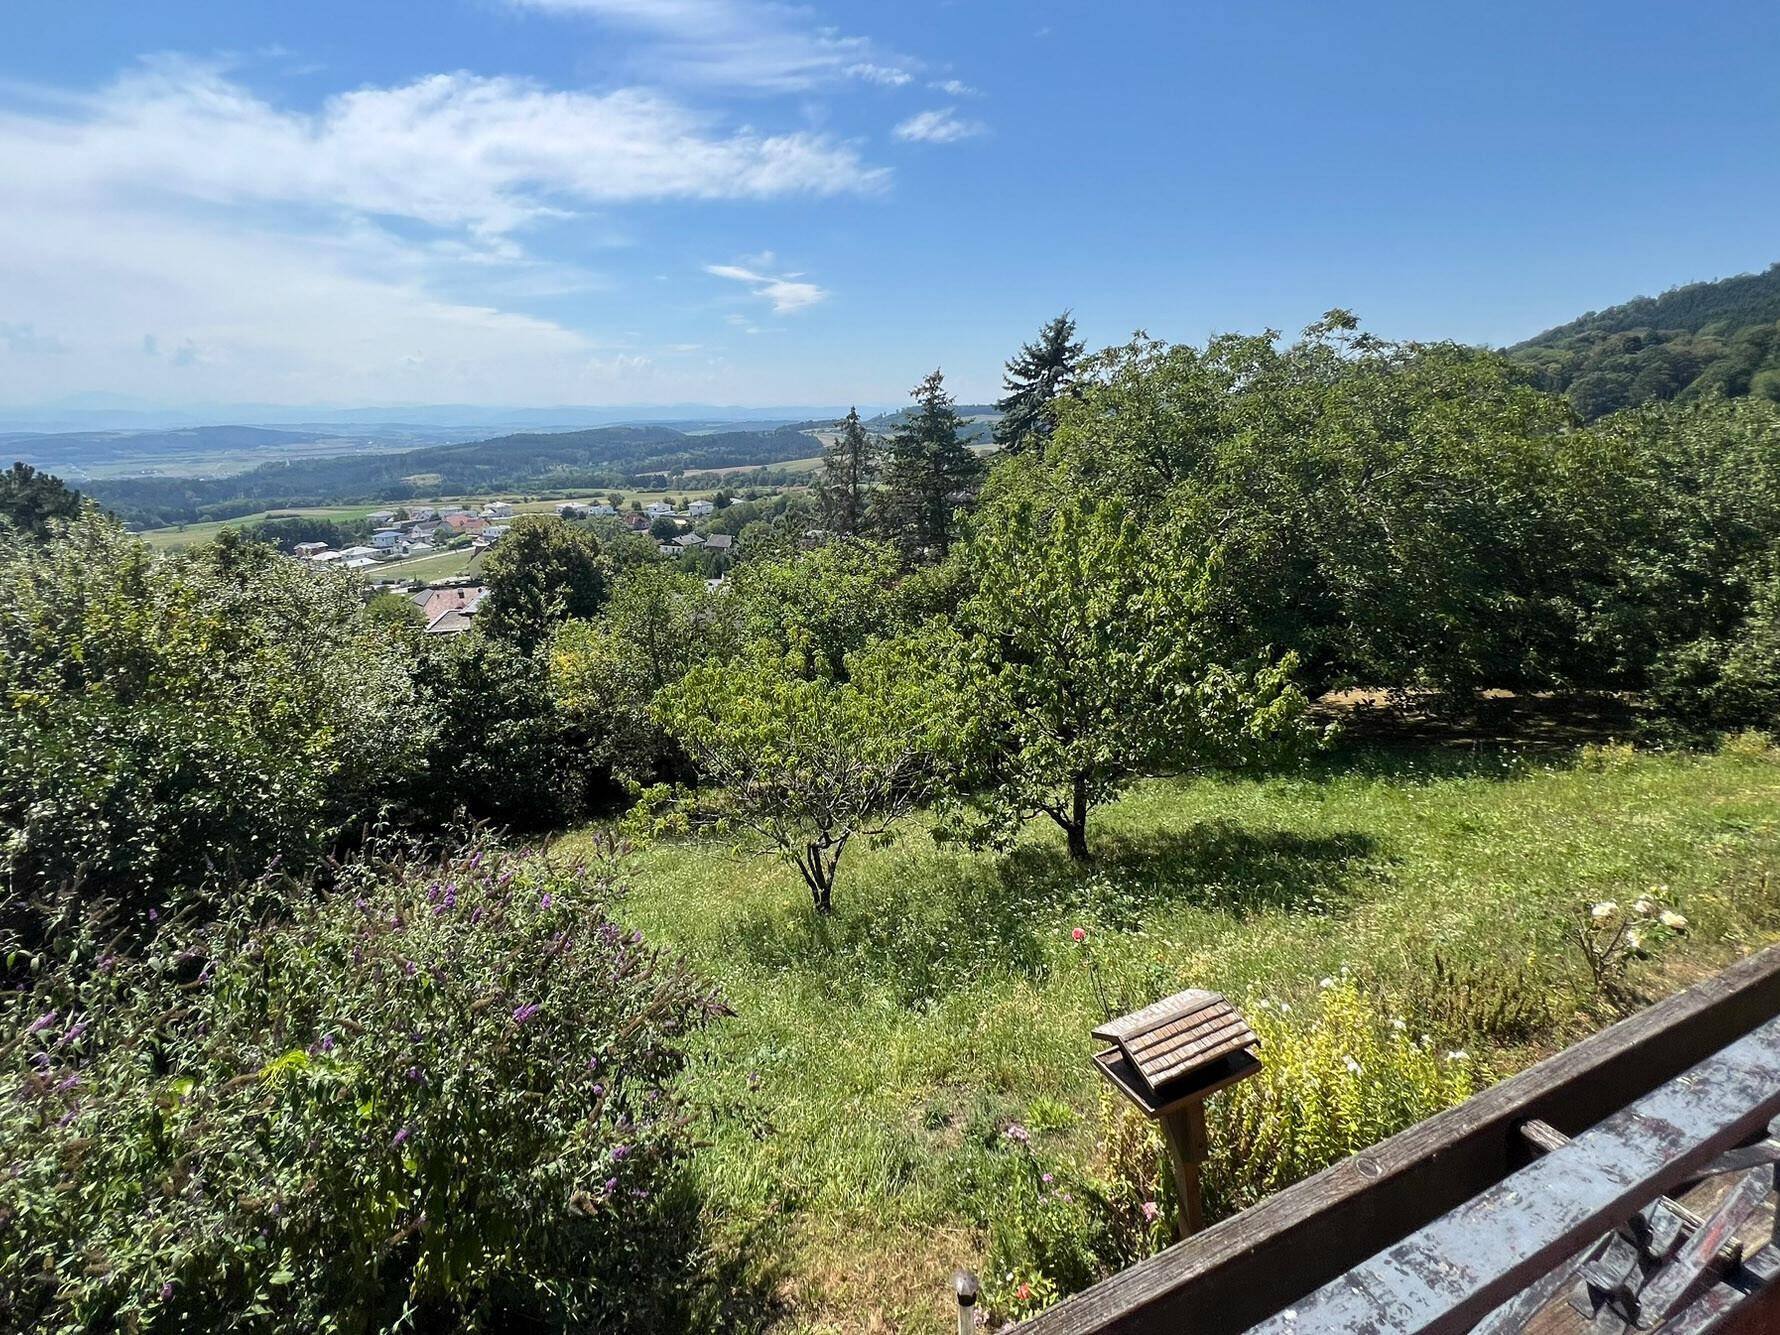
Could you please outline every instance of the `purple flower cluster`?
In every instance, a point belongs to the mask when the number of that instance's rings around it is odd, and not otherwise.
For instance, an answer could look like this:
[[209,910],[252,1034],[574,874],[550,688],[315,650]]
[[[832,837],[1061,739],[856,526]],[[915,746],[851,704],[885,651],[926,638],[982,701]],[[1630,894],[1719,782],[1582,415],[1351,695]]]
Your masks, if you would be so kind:
[[536,1015],[542,1007],[537,1003],[526,1003],[516,1008],[511,1015],[516,1024],[524,1024]]

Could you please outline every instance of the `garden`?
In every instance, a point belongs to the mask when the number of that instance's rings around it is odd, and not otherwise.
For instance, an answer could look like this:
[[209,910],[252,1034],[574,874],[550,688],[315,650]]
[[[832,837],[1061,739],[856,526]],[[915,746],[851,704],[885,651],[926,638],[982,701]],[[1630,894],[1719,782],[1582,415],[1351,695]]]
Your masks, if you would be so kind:
[[910,1330],[931,1328],[955,1265],[983,1275],[987,1321],[1010,1324],[1169,1244],[1175,1204],[1156,1135],[1104,1089],[1088,1059],[1095,1025],[1187,986],[1220,990],[1252,1020],[1265,1070],[1210,1100],[1207,1211],[1222,1218],[1761,945],[1780,929],[1780,410],[1756,400],[1665,405],[1582,424],[1509,363],[1473,348],[1382,343],[1335,311],[1295,342],[1224,335],[1200,349],[1138,340],[1084,359],[1064,319],[1022,353],[991,460],[974,451],[938,371],[884,441],[848,417],[808,491],[777,499],[732,571],[712,582],[556,516],[523,515],[488,558],[473,632],[429,637],[346,574],[314,570],[233,528],[182,551],[147,545],[53,479],[15,469],[0,487],[0,1048],[9,1088],[0,1105],[0,1330]]

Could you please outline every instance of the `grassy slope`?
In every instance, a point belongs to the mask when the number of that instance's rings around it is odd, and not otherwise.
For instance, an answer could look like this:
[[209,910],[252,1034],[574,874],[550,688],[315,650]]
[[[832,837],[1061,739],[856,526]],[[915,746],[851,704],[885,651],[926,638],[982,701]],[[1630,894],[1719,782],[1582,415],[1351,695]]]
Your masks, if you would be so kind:
[[[1087,1033],[1108,1007],[1125,1008],[1189,985],[1212,986],[1240,1000],[1302,996],[1343,965],[1382,990],[1423,990],[1434,959],[1511,978],[1558,1004],[1535,1043],[1554,1045],[1604,1019],[1573,1000],[1579,964],[1565,934],[1574,907],[1600,897],[1632,898],[1659,884],[1695,924],[1687,945],[1646,976],[1649,991],[1667,990],[1757,939],[1766,918],[1767,873],[1780,869],[1780,764],[1771,759],[1644,757],[1598,770],[1505,754],[1366,750],[1300,779],[1147,783],[1097,819],[1101,866],[1079,876],[1041,829],[1008,859],[940,852],[916,829],[890,847],[849,853],[831,920],[813,921],[796,879],[768,860],[739,861],[713,844],[666,845],[644,853],[629,916],[721,981],[738,1014],[714,1033],[693,1076],[706,1098],[747,1101],[772,1128],[758,1135],[746,1118],[723,1120],[701,1170],[721,1214],[736,1227],[772,1220],[795,1329],[923,1328],[938,1318],[950,1267],[977,1259],[981,1220],[994,1208],[969,1186],[987,1142],[1007,1120],[1052,1121],[1033,1101],[1062,1100],[1078,1117],[1044,1138],[1060,1151],[1087,1150],[1099,1088],[1087,1065]],[[1535,1051],[1497,1047],[1501,1067],[1524,1064]],[[1075,925],[1089,929],[1087,953],[1070,940]]]

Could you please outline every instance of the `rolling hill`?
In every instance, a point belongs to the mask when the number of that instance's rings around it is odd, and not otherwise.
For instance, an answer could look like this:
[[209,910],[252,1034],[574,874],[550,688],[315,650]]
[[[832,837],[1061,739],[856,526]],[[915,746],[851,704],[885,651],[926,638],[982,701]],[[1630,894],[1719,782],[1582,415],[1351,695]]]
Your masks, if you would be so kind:
[[1508,355],[1530,367],[1540,386],[1566,395],[1584,420],[1646,402],[1716,395],[1735,397],[1758,394],[1780,401],[1780,263],[1762,272],[1677,287],[1657,297],[1641,297],[1603,311],[1589,313],[1507,349]]
[[333,505],[503,491],[588,490],[623,484],[640,475],[756,466],[809,457],[821,448],[812,436],[791,428],[691,434],[664,427],[637,426],[543,434],[525,433],[468,443],[441,445],[395,453],[284,460],[221,478],[140,477],[100,479],[83,489],[134,526],[149,527],[230,518],[274,507]]

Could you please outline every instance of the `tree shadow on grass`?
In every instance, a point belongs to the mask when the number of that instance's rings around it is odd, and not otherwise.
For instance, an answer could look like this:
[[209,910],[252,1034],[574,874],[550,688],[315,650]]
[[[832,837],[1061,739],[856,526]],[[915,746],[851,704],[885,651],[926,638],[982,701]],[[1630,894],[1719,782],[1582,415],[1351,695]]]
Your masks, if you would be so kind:
[[1356,883],[1376,876],[1379,848],[1373,836],[1356,831],[1311,836],[1283,830],[1255,830],[1227,821],[1214,821],[1182,829],[1128,835],[1115,830],[1101,833],[1095,859],[1085,867],[1072,863],[1060,848],[1026,844],[1010,856],[1007,874],[1056,885],[1065,895],[1076,889],[1075,904],[1093,911],[1100,922],[1121,927],[1136,926],[1147,912],[1166,902],[1247,918],[1268,911],[1330,917],[1346,911]]
[[1583,747],[1638,737],[1651,726],[1647,712],[1625,696],[1601,692],[1549,693],[1484,692],[1461,698],[1422,694],[1397,699],[1378,691],[1352,691],[1325,695],[1312,709],[1318,721],[1338,724],[1340,732],[1335,745],[1306,768],[1316,778],[1331,778],[1357,774],[1411,784],[1475,778],[1507,780],[1576,755]]
[[931,1004],[988,976],[1044,978],[1058,931],[1084,918],[1116,931],[1134,929],[1157,907],[1178,903],[1245,917],[1266,911],[1331,916],[1344,911],[1358,882],[1376,875],[1376,841],[1357,831],[1312,837],[1278,830],[1253,830],[1222,822],[1173,831],[1130,836],[1103,832],[1096,859],[1085,865],[1073,864],[1061,849],[1029,842],[1000,859],[911,852],[878,864],[872,880],[843,875],[833,915],[818,918],[806,909],[761,910],[739,920],[732,929],[735,949],[760,966],[815,973],[831,995],[858,1000],[887,992],[905,1007]]

